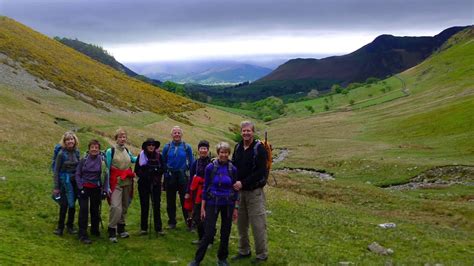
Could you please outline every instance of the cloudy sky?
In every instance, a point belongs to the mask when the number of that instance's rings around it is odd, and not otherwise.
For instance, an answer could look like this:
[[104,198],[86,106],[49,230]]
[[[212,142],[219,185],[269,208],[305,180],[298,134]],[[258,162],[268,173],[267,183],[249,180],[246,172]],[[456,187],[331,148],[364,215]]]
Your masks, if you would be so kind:
[[391,34],[401,36],[432,36],[451,26],[473,24],[474,16],[473,0],[269,0],[136,0],[132,1],[118,0],[0,0],[0,14],[10,17],[47,35],[73,38],[100,45],[110,52],[120,61],[125,63],[163,61],[174,61],[196,59],[244,59],[255,58],[265,60],[277,57],[317,57],[349,53],[371,41],[380,34]]

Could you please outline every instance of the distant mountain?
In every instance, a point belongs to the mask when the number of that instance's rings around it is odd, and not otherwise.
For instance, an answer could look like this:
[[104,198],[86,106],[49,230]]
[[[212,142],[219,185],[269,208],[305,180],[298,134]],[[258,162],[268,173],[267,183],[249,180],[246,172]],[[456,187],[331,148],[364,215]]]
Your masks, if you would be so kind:
[[144,76],[138,74],[116,60],[116,59],[100,46],[83,42],[77,39],[62,38],[58,37],[54,37],[55,40],[76,50],[86,55],[95,60],[111,67],[130,76],[154,85],[162,84],[160,80],[150,79]]
[[293,59],[280,66],[270,74],[259,80],[263,81],[316,80],[329,80],[344,85],[353,82],[360,82],[365,80],[370,77],[384,78],[385,76],[401,72],[420,63],[429,56],[454,34],[466,28],[467,27],[453,27],[443,31],[439,34],[433,37],[399,37],[391,35],[384,35],[378,36],[375,40],[352,53],[346,55],[329,57],[322,59]]
[[150,74],[146,74],[148,77],[157,78],[161,80],[168,80],[180,83],[195,83],[208,85],[225,84],[235,84],[248,81],[254,81],[270,73],[272,69],[249,64],[237,63],[224,63],[194,72],[179,74],[160,73]]

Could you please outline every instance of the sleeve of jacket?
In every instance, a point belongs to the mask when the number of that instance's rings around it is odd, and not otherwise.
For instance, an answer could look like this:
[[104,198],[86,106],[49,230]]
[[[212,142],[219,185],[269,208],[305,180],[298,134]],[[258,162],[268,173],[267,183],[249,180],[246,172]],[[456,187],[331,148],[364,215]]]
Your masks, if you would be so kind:
[[78,189],[81,190],[83,189],[83,181],[82,170],[84,163],[85,159],[81,159],[83,160],[80,160],[76,168],[75,174],[75,178],[77,185]]
[[190,175],[188,183],[186,187],[186,193],[190,193],[191,189],[191,185],[193,181],[194,176],[196,175],[197,169],[196,170],[197,165],[197,161],[198,160],[194,161],[190,168]]
[[167,156],[164,155],[168,154],[169,146],[168,142],[167,144],[164,145],[162,152],[162,160],[163,158],[162,162],[164,170],[164,172],[166,172],[168,167],[167,166],[167,160],[168,160]]
[[131,163],[135,163],[137,160],[137,156],[135,156],[129,151],[128,150],[129,157],[130,155]]
[[60,189],[59,184],[59,176],[60,170],[62,166],[63,155],[63,151],[62,150],[58,152],[55,163],[55,168],[53,174],[53,178],[54,188],[56,189]]
[[139,165],[140,155],[141,154],[139,154],[136,159],[135,165],[134,168],[134,172],[136,173],[138,177],[141,177],[142,176],[141,169],[142,171],[142,167]]
[[[238,171],[236,167],[234,166],[232,166],[233,177],[236,177],[234,178],[233,178],[232,185],[234,185],[237,180],[237,171]],[[233,192],[235,192],[233,198],[233,200],[234,202],[239,200],[240,198],[240,193],[236,191]]]
[[106,150],[105,157],[105,174],[104,187],[106,192],[108,192],[110,189],[110,172],[112,161],[112,153],[111,148],[110,148]]
[[187,147],[188,145],[187,152],[188,154],[187,155],[189,159],[189,167],[191,167],[195,160],[194,161],[193,151],[191,145],[190,145],[186,143]]
[[205,176],[203,188],[202,199],[207,201],[208,200],[208,193],[205,191],[208,191],[208,187],[212,185],[211,174],[213,170],[213,166],[212,163],[205,167]]

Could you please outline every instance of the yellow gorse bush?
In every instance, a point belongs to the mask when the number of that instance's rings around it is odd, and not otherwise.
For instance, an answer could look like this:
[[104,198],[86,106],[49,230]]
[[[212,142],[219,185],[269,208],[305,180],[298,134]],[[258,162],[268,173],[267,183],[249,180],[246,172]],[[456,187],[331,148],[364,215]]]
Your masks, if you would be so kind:
[[0,17],[0,52],[21,64],[28,72],[37,77],[52,83],[50,87],[57,89],[80,100],[102,109],[108,110],[108,105],[124,110],[133,111],[148,111],[168,114],[174,112],[194,110],[203,106],[185,98],[166,91],[130,77],[106,65],[100,63],[66,46],[7,17]]

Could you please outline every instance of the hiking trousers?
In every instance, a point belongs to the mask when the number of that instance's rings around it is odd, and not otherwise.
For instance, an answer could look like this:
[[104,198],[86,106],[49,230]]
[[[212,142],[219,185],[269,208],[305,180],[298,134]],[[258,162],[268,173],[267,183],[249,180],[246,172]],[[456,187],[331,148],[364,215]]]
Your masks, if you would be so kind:
[[79,207],[80,205],[79,214],[79,236],[87,236],[88,218],[89,211],[90,209],[91,223],[91,232],[98,233],[99,229],[100,217],[99,208],[101,200],[101,190],[99,187],[95,188],[90,188],[84,187],[83,189],[85,193],[83,195],[79,194]]
[[130,196],[132,185],[122,186],[117,185],[115,189],[112,193],[110,200],[109,223],[109,228],[117,228],[117,224],[125,225],[125,220],[130,201]]
[[167,205],[168,225],[176,225],[177,221],[176,220],[176,194],[178,193],[180,199],[180,203],[185,223],[188,218],[188,212],[184,208],[184,199],[187,181],[187,178],[184,171],[171,171],[169,176],[165,176],[165,184]]
[[242,190],[240,193],[240,207],[238,211],[238,223],[237,221],[239,236],[239,253],[243,255],[250,254],[251,250],[249,236],[249,225],[251,226],[254,239],[256,257],[260,259],[266,259],[268,255],[266,219],[265,198],[263,188],[259,188],[249,191]]
[[204,223],[205,230],[204,231],[204,236],[200,243],[195,255],[195,260],[198,264],[203,260],[207,250],[209,244],[213,242],[216,231],[216,225],[219,213],[220,213],[221,217],[220,240],[218,252],[217,256],[219,260],[226,260],[229,253],[228,249],[230,233],[231,233],[232,219],[232,214],[234,209],[234,205],[221,205],[223,206],[206,204],[205,208],[206,210],[206,215]]
[[[69,204],[68,199],[66,195],[67,194],[66,189],[63,185],[60,185],[60,192],[61,198],[59,202],[60,207],[59,210],[58,229],[64,229],[65,225],[66,215],[67,213],[67,219],[66,226],[69,228],[73,228],[74,223],[75,211],[75,206],[71,208],[69,208]],[[75,201],[75,195],[77,195],[77,186],[75,181],[71,181],[72,186],[74,195],[74,203]]]
[[160,213],[161,189],[161,184],[156,185],[152,185],[151,182],[147,182],[143,180],[138,182],[138,189],[140,201],[141,215],[141,230],[148,231],[148,221],[150,205],[150,199],[152,204],[152,208],[154,225],[154,230],[157,232],[162,231],[162,222]]

